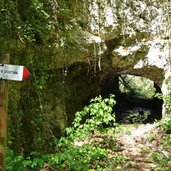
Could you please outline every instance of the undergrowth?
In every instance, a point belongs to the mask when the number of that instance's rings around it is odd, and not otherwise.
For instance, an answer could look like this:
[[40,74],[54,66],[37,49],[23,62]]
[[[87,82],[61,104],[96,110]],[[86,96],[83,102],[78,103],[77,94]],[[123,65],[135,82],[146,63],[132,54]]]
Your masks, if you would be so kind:
[[[121,165],[125,162],[125,158],[123,156],[114,154],[113,151],[117,146],[117,140],[116,142],[115,132],[117,125],[115,122],[115,115],[113,112],[113,108],[115,104],[114,96],[111,94],[110,98],[102,99],[102,96],[97,97],[91,101],[89,105],[85,107],[82,111],[76,113],[75,116],[72,127],[66,128],[66,137],[62,137],[58,140],[58,144],[53,154],[49,154],[41,155],[35,152],[31,154],[31,155],[24,159],[23,156],[15,156],[12,150],[8,150],[7,155],[7,171],[13,171],[15,170],[20,171],[40,169],[46,170],[48,168],[49,170],[82,171],[104,170],[105,168],[109,168],[109,170],[113,170],[117,165]],[[107,129],[112,125],[113,129]]]
[[[125,164],[128,160],[125,156],[116,152],[118,148],[119,144],[117,140],[116,135],[119,131],[119,130],[129,132],[124,129],[124,124],[122,130],[120,125],[116,124],[115,119],[115,115],[113,112],[113,108],[115,104],[114,96],[111,95],[109,99],[104,99],[100,96],[95,98],[96,99],[91,100],[90,105],[86,106],[82,111],[76,113],[75,116],[72,127],[66,128],[66,136],[56,140],[58,145],[56,147],[53,154],[41,154],[37,152],[33,152],[28,156],[24,158],[22,155],[16,156],[12,150],[8,149],[7,152],[7,165],[6,170],[9,171],[34,171],[32,170],[51,171],[55,170],[62,171],[116,171],[123,170]],[[150,154],[149,161],[153,163],[158,167],[156,169],[159,171],[165,170],[171,167],[171,166],[168,166],[170,162],[170,153],[169,155],[171,144],[171,119],[165,118],[158,123],[163,131],[163,136],[158,142],[164,151],[168,151],[168,154],[165,154],[159,149]],[[157,140],[153,133],[148,139],[149,142],[156,141]],[[151,149],[143,148],[141,153],[149,153]]]

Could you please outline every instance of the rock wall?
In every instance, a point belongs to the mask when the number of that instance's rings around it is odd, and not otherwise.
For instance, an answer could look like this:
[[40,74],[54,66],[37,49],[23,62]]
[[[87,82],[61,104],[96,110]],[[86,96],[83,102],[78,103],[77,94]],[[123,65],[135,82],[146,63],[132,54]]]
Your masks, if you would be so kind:
[[[116,73],[130,74],[143,76],[148,78],[152,80],[160,86],[164,95],[169,95],[170,89],[167,82],[170,77],[170,47],[169,43],[170,39],[170,24],[168,21],[170,16],[168,12],[171,7],[169,2],[159,1],[139,1],[127,0],[119,1],[115,0],[105,1],[92,0],[87,3],[88,15],[88,27],[87,31],[89,36],[86,37],[95,49],[95,53],[91,56],[95,58],[96,66],[98,71],[102,71],[106,70],[107,74],[113,71]],[[167,112],[166,107],[166,100],[163,109],[163,117]]]

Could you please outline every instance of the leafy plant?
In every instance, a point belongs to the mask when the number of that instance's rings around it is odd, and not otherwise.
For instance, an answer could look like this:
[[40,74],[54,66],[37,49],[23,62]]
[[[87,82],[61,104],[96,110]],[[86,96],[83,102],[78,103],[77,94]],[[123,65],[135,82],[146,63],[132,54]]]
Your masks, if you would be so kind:
[[147,118],[150,114],[149,112],[143,112],[143,114],[137,113],[130,114],[130,115],[125,118],[125,121],[129,123],[143,123]]
[[147,138],[149,142],[150,141],[151,142],[155,140],[156,136],[154,133],[150,133]]
[[161,166],[165,166],[166,167],[169,160],[170,159],[166,157],[162,152],[156,151],[152,153],[150,157],[150,160],[155,162],[159,164]]
[[122,155],[114,155],[113,158],[113,163],[115,167],[119,165],[117,164],[122,165],[126,162],[126,157]]
[[162,122],[162,126],[167,133],[171,133],[171,118],[164,118]]
[[141,153],[145,154],[149,154],[151,149],[148,147],[142,147],[141,149]]
[[[162,131],[163,135],[162,138],[160,138],[159,142],[161,147],[160,151],[157,150],[153,152],[150,156],[149,160],[156,164],[157,167],[156,168],[157,171],[168,170],[170,170],[170,165],[169,163],[171,162],[170,155],[171,140],[170,127],[170,118],[164,118],[160,122],[156,123],[161,127],[159,128],[163,128],[164,131]],[[157,142],[156,135],[156,134],[152,134],[151,139],[152,140],[156,140]]]
[[88,145],[84,145],[80,147],[74,147],[74,146],[69,148],[62,153],[56,154],[50,156],[51,164],[56,168],[60,170],[61,169],[73,170],[77,171],[88,170],[88,167],[93,164],[97,162],[95,161],[101,162],[106,159],[107,159],[107,153],[105,149],[102,149],[98,147],[94,147],[92,148]]
[[[168,114],[170,114],[171,104],[171,95],[164,95],[160,93],[158,93],[154,96],[160,99],[163,99],[165,104],[164,105],[166,110],[166,114],[165,112],[166,116]],[[169,86],[167,87],[171,87],[170,83],[166,84]]]
[[24,171],[26,168],[24,162],[24,160],[23,156],[15,156],[13,151],[8,149],[7,152],[6,165],[7,163],[6,170],[9,171],[13,171],[15,170],[20,171]]
[[[73,127],[67,128],[66,130],[67,134],[71,139],[76,138],[86,137],[89,133],[96,131],[100,131],[104,130],[103,127],[104,124],[109,125],[115,124],[115,116],[113,112],[113,108],[116,103],[112,94],[108,100],[107,98],[105,99],[103,101],[101,96],[97,97],[91,101],[90,105],[85,107],[82,111],[78,112],[75,114],[75,118],[73,122]],[[83,122],[84,117],[88,117],[84,123]]]
[[[91,100],[90,105],[86,106],[82,111],[76,113],[75,118],[73,122],[73,127],[68,128],[66,129],[67,133],[67,137],[61,137],[56,148],[56,153],[52,154],[42,155],[36,152],[32,152],[30,156],[25,159],[21,156],[15,156],[13,151],[9,151],[7,164],[10,171],[15,170],[23,171],[29,169],[35,170],[36,169],[44,169],[47,165],[52,168],[60,171],[65,170],[67,171],[72,170],[76,171],[99,170],[103,170],[107,168],[112,168],[117,165],[122,165],[126,159],[123,156],[113,155],[112,152],[116,147],[116,141],[115,137],[110,134],[110,136],[103,135],[105,128],[103,128],[103,124],[111,125],[111,121],[115,127],[115,116],[113,113],[113,107],[115,104],[114,96],[112,94],[109,99],[102,99],[101,96],[94,98],[96,99]],[[99,133],[101,139],[94,139],[94,141],[88,141],[85,139],[95,133]],[[83,142],[82,144],[78,145],[74,142]],[[109,154],[111,156],[112,153],[112,157],[109,158]],[[8,162],[12,159],[12,163]]]
[[6,166],[6,170],[9,171],[15,171],[13,170],[21,171],[27,171],[29,169],[34,169],[43,168],[45,164],[45,161],[49,160],[48,159],[48,155],[40,155],[40,154],[36,152],[32,152],[26,159],[22,156],[24,155],[15,155],[13,151],[13,150],[8,149],[7,151]]

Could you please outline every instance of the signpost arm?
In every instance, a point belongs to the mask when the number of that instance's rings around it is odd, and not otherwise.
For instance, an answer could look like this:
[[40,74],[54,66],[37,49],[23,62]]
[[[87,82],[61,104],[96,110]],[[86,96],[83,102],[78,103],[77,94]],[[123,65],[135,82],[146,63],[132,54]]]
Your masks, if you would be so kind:
[[[6,151],[6,145],[7,123],[7,118],[8,102],[8,81],[6,80],[2,80],[1,78],[0,83],[0,171],[5,171],[5,167]],[[10,59],[9,56],[9,54],[4,54],[0,60],[0,63],[3,64],[8,64]]]

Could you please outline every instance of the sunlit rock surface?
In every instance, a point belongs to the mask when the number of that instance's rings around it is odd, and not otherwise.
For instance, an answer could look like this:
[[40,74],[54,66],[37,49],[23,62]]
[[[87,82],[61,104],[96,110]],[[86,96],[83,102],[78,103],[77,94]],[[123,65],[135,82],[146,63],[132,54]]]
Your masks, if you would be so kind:
[[[169,69],[170,65],[169,49],[170,23],[168,23],[168,12],[171,6],[163,1],[147,1],[143,0],[139,1],[127,0],[117,0],[103,1],[93,0],[87,3],[88,15],[88,32],[97,37],[95,40],[93,36],[87,37],[92,44],[94,43],[94,48],[96,48],[96,53],[92,54],[92,56],[96,56],[99,60],[96,61],[101,63],[100,71],[108,70],[109,71],[114,70],[115,72],[126,73],[144,76],[156,82],[159,86],[163,87],[162,90],[163,94],[169,94],[170,90],[166,82],[167,78],[165,73],[167,72],[167,75],[170,75]],[[108,47],[106,48],[97,48],[96,44],[98,44],[98,47]],[[97,41],[99,36],[99,41]],[[98,54],[98,50],[100,51]]]

